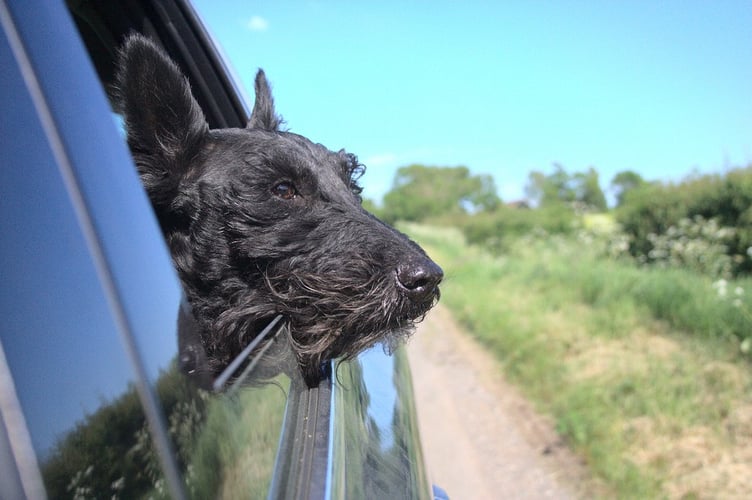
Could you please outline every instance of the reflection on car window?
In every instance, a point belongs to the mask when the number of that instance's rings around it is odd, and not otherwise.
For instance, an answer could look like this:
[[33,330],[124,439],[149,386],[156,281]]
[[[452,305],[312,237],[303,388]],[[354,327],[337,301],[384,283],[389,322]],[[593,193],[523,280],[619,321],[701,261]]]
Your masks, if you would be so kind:
[[[427,498],[428,482],[420,446],[415,415],[404,403],[413,399],[411,379],[404,349],[399,347],[390,357],[378,346],[365,352],[357,359],[338,362],[336,369],[336,382],[333,386],[333,425],[330,498],[404,498],[407,490],[417,498]],[[380,390],[374,392],[368,390],[375,387]],[[378,379],[381,383],[368,383]]]
[[[164,498],[169,495],[155,444],[154,430],[148,424],[142,406],[143,389],[124,350],[115,319],[62,180],[37,123],[26,124],[21,116],[15,122],[24,132],[24,141],[13,151],[19,165],[4,164],[0,197],[2,233],[15,235],[0,241],[3,258],[16,264],[3,279],[3,316],[14,318],[0,332],[38,458],[49,498]],[[289,334],[281,324],[241,359],[219,392],[201,365],[201,349],[182,328],[186,323],[171,265],[155,269],[154,260],[146,259],[134,274],[159,273],[161,298],[145,308],[143,302],[130,302],[127,315],[138,315],[133,341],[143,360],[147,381],[158,400],[165,429],[188,495],[193,498],[264,498],[270,486],[291,377],[300,377],[287,340]],[[87,9],[88,19],[98,22],[97,12],[122,27],[128,23],[108,11],[112,2],[70,2]],[[119,206],[98,220],[110,228],[128,219],[126,225],[140,227],[129,206]],[[137,238],[119,244],[124,254],[161,236],[156,232],[140,231]],[[92,57],[106,75],[110,64],[103,59],[111,51],[100,51]],[[83,37],[86,44],[107,31],[106,22]],[[131,294],[139,279],[118,283]],[[34,116],[30,103],[27,110],[18,106],[18,115]],[[91,197],[108,197],[110,192],[105,188]],[[105,39],[117,40],[122,33],[113,33]],[[124,192],[128,186],[118,185],[113,188]],[[123,119],[113,114],[121,129]],[[122,255],[113,253],[114,262]]]
[[188,451],[186,474],[187,489],[193,498],[265,498],[270,485],[289,382],[283,375],[266,385],[239,391],[232,395],[204,399],[205,409],[203,425],[200,432],[190,435],[194,438],[186,442],[186,449],[181,451],[181,455]]
[[[243,378],[236,377],[228,390],[217,394],[201,388],[180,369],[177,359],[157,377],[156,391],[164,413],[168,430],[183,477],[186,492],[193,498],[265,498],[270,486],[286,402],[292,380],[283,368],[296,366],[286,358],[291,354],[285,329],[277,327],[276,332],[259,350],[264,356],[248,355],[246,363],[254,369],[243,371]],[[40,465],[50,497],[105,498],[166,497],[167,491],[152,440],[136,390],[131,383],[124,393],[100,405],[96,410],[69,424]]]
[[[180,374],[175,380],[179,385],[163,387],[161,378],[158,384],[158,393],[169,419],[169,431],[176,445],[181,467],[185,476],[186,489],[193,498],[265,498],[270,487],[288,394],[293,383],[301,384],[298,368],[289,341],[289,332],[277,318],[255,345],[251,345],[229,364],[232,369],[225,371],[226,377],[208,381],[205,376],[209,370],[201,366],[201,346],[192,340],[190,317],[180,320],[181,351]],[[183,394],[183,400],[168,411],[168,399],[179,393]]]
[[[216,395],[200,388],[182,373],[175,363],[158,377],[156,388],[167,422],[187,491],[192,498],[264,498],[269,490],[290,379],[283,373],[271,379],[257,380],[252,377],[237,385],[232,392]],[[127,391],[77,422],[56,445],[47,459],[41,464],[50,497],[107,498],[165,497],[167,493],[151,438],[135,389],[130,386]]]
[[[0,170],[0,247],[3,285],[0,289],[0,314],[3,318],[0,339],[32,442],[43,472],[45,486],[50,497],[70,497],[96,490],[100,497],[110,497],[124,491],[147,492],[162,475],[158,466],[152,472],[153,482],[141,480],[125,485],[120,478],[140,476],[142,457],[136,451],[145,420],[140,402],[135,393],[132,367],[126,355],[88,247],[66,188],[27,90],[15,66],[6,65],[0,91],[5,119],[15,124],[14,135],[9,130],[0,136],[3,166]],[[9,61],[8,48],[3,37],[0,46],[0,60]]]

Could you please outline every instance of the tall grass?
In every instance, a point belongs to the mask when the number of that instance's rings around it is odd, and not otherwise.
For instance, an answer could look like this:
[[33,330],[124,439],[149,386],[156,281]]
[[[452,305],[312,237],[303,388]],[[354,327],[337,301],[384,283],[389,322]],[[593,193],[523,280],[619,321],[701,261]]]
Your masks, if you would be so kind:
[[[644,269],[625,262],[598,258],[593,248],[572,237],[520,238],[503,255],[492,257],[478,248],[467,246],[458,230],[410,226],[402,228],[426,247],[432,257],[444,267],[447,278],[442,290],[442,302],[448,305],[458,320],[501,361],[504,371],[542,410],[553,415],[559,431],[586,460],[594,472],[619,498],[653,498],[708,495],[711,468],[695,470],[692,465],[710,450],[686,445],[700,435],[715,455],[738,457],[737,445],[743,433],[731,423],[752,397],[752,378],[747,361],[740,352],[740,341],[752,335],[750,281],[725,284],[725,295],[718,283],[679,269]],[[710,493],[721,497],[728,485],[736,484],[733,477]],[[736,468],[752,475],[752,468],[728,459]]]

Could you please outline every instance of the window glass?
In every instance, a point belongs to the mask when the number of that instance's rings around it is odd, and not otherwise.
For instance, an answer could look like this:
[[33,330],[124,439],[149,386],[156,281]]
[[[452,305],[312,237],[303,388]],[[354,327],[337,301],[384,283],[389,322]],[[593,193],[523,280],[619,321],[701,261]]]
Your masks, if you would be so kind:
[[133,372],[126,356],[95,268],[59,171],[4,37],[0,41],[0,56],[4,70],[0,79],[0,95],[5,123],[13,123],[0,134],[0,155],[3,159],[0,175],[0,280],[0,315],[3,319],[0,339],[47,489],[50,497],[85,497],[140,496],[156,490],[163,481],[147,439],[145,418],[135,391]]
[[[262,343],[239,356],[238,367],[220,387],[215,387],[215,381],[207,378],[206,360],[200,334],[186,303],[179,304],[173,287],[178,283],[169,263],[169,279],[152,280],[163,292],[157,300],[146,304],[138,300],[137,286],[141,281],[126,277],[119,282],[128,297],[136,296],[128,311],[135,323],[134,334],[138,350],[144,358],[148,376],[163,410],[165,425],[188,495],[195,498],[265,498],[272,478],[290,383],[290,375],[297,376],[297,366],[287,343],[286,330],[272,329]],[[78,29],[105,88],[111,84],[117,43],[136,26],[151,25],[156,33],[161,32],[159,17],[145,19],[128,16],[146,15],[135,9],[125,9],[126,2],[117,3],[87,0],[70,4]],[[117,264],[129,256],[117,250],[135,246],[151,248],[159,234],[145,231],[107,233],[105,225],[104,230]],[[104,188],[89,190],[95,205],[108,196]],[[131,241],[119,241],[120,234],[135,234]],[[114,118],[122,133],[122,119],[114,113],[109,118]],[[124,223],[132,225],[141,223],[131,215]],[[171,362],[165,364],[163,354],[171,351]],[[155,276],[164,274],[164,268],[148,272]],[[121,194],[124,206],[129,203],[129,195]],[[177,45],[163,39],[165,47]],[[144,269],[134,269],[134,273],[143,273]],[[149,436],[141,435],[145,443]],[[119,224],[118,219],[108,224]]]

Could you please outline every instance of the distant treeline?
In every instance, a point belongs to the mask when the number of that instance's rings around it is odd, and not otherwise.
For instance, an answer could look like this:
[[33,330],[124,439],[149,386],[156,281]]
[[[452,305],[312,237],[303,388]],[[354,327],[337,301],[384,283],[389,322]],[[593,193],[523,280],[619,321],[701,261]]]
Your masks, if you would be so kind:
[[658,263],[675,262],[720,276],[752,275],[752,166],[714,175],[692,176],[678,183],[649,182],[633,171],[620,172],[610,181],[609,188],[615,195],[616,207],[609,211],[597,172],[593,167],[584,172],[569,173],[560,165],[555,165],[552,173],[530,172],[525,190],[526,199],[503,202],[497,196],[493,178],[488,175],[472,175],[466,167],[437,167],[412,165],[398,169],[392,189],[385,195],[382,207],[366,201],[367,207],[388,222],[404,221],[441,223],[461,227],[469,243],[482,244],[501,252],[512,239],[529,233],[570,234],[582,228],[582,214],[609,212],[619,224],[619,238],[626,242],[628,253],[640,263]]

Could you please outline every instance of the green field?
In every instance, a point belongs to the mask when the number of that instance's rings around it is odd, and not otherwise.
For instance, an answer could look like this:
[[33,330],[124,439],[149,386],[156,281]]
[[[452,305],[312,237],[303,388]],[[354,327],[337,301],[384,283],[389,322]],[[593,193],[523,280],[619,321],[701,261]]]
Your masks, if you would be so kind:
[[[752,498],[752,378],[748,339],[752,333],[752,280],[715,281],[686,270],[638,267],[636,263],[599,257],[593,241],[580,235],[517,238],[495,257],[477,247],[467,246],[459,229],[404,224],[401,228],[415,238],[445,270],[442,299],[462,325],[500,360],[506,377],[518,385],[542,412],[552,415],[563,438],[590,465],[598,491],[621,498]],[[609,220],[585,221],[607,231]]]

